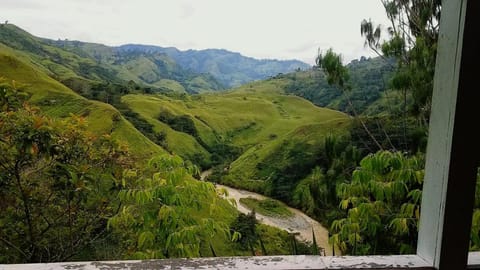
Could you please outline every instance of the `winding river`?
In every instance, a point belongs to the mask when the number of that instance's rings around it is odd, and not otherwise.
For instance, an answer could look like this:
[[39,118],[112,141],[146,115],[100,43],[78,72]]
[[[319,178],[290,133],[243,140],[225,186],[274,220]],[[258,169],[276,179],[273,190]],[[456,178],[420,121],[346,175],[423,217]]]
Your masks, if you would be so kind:
[[[314,232],[317,244],[324,249],[325,255],[330,256],[332,255],[332,249],[328,242],[328,230],[315,220],[311,218],[299,210],[291,207],[286,207],[294,214],[290,217],[283,217],[281,218],[266,216],[256,213],[256,217],[261,223],[279,228],[287,231],[287,232],[296,234],[299,239],[313,242],[312,228]],[[246,214],[250,212],[251,210],[247,208],[239,202],[240,198],[252,197],[260,200],[267,199],[268,197],[252,192],[238,189],[218,184],[216,184],[217,189],[225,189],[228,194],[227,198],[233,198],[236,202],[237,209],[241,212]],[[206,171],[201,174],[201,180],[204,180],[212,171]],[[337,256],[339,255],[337,250],[335,250]]]

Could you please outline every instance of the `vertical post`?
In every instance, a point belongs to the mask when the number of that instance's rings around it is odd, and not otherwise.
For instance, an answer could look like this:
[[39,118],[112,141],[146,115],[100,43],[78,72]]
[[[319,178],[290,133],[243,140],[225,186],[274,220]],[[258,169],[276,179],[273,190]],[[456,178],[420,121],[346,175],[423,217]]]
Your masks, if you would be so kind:
[[475,191],[477,168],[480,155],[478,125],[479,109],[480,105],[479,74],[474,68],[480,64],[479,53],[480,47],[477,41],[480,34],[476,28],[480,23],[479,0],[443,0],[442,11],[433,94],[425,177],[422,202],[417,254],[439,269],[465,269],[467,262],[471,223]]

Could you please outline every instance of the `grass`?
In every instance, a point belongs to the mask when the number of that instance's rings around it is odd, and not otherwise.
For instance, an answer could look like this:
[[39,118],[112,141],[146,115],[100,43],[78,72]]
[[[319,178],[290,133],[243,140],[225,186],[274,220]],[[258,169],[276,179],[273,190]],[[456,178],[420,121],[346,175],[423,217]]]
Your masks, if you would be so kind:
[[30,102],[38,106],[48,115],[52,117],[61,118],[67,117],[71,114],[79,115],[85,117],[87,121],[89,130],[97,135],[110,134],[115,138],[128,144],[132,154],[139,159],[147,159],[156,154],[165,153],[163,149],[149,140],[131,125],[128,121],[124,119],[116,109],[107,104],[86,99],[80,96],[62,84],[50,77],[40,68],[35,65],[33,60],[23,53],[18,52],[0,44],[0,73],[3,78],[8,81],[15,81],[15,85],[29,93],[31,95]]
[[127,95],[122,98],[123,102],[150,122],[155,128],[157,132],[162,131],[167,134],[167,142],[171,151],[183,157],[187,157],[195,153],[200,153],[208,158],[210,154],[201,144],[198,139],[184,133],[176,131],[157,119],[160,112],[166,110],[175,115],[187,115],[193,120],[201,141],[211,146],[217,142],[226,141],[242,149],[243,154],[231,164],[230,172],[238,178],[245,180],[253,180],[256,165],[263,160],[279,147],[284,140],[290,140],[294,137],[314,143],[321,142],[326,135],[344,130],[350,122],[348,116],[340,112],[318,107],[299,97],[283,94],[284,80],[269,80],[249,84],[227,92],[217,93],[207,93],[191,97],[177,98],[163,96]]
[[[162,102],[163,98],[141,95],[127,95],[122,97],[122,101],[126,104],[135,112],[145,119],[154,126],[154,130],[158,133],[163,131],[166,135],[166,141],[169,148],[175,153],[185,158],[193,154],[198,153],[203,155],[208,159],[210,155],[206,149],[202,146],[191,136],[185,133],[173,130],[167,125],[156,119],[162,110],[175,110],[175,104],[169,104],[168,100],[171,99],[164,97],[168,102]],[[178,110],[176,110],[177,114],[180,114]]]
[[175,92],[180,93],[186,93],[186,91],[184,87],[179,83],[176,81],[168,79],[161,79],[161,80],[153,84],[156,86],[160,88],[166,88]]
[[257,213],[261,214],[265,216],[278,217],[290,217],[294,214],[289,210],[285,204],[277,200],[269,199],[260,200],[250,197],[245,198],[240,198],[240,203],[250,209],[255,211]]

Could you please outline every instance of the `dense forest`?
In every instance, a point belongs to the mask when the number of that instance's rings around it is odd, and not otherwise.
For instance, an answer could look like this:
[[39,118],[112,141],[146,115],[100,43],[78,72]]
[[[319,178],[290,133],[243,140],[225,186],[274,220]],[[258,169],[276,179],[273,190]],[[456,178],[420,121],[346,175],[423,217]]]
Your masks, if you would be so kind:
[[[385,30],[368,19],[361,22],[360,31],[366,45],[379,57],[356,59],[345,66],[341,55],[330,49],[317,53],[315,66],[308,68],[302,62],[257,60],[223,50],[181,51],[177,49],[138,45],[115,47],[77,41],[52,40],[35,37],[13,25],[5,23],[0,26],[0,186],[0,263],[12,263],[90,260],[293,254],[321,254],[313,231],[313,242],[300,241],[287,231],[260,224],[255,214],[290,216],[283,203],[301,210],[329,229],[329,245],[333,252],[350,255],[383,254],[407,254],[415,252],[424,172],[424,159],[426,148],[441,2],[436,0],[414,1],[384,0],[383,5],[391,25]],[[263,201],[249,198],[239,201],[254,210],[249,214],[239,213],[216,183],[261,193],[271,198]],[[476,198],[471,235],[471,250],[480,250],[480,198]],[[201,170],[211,172],[206,181],[200,181]]]

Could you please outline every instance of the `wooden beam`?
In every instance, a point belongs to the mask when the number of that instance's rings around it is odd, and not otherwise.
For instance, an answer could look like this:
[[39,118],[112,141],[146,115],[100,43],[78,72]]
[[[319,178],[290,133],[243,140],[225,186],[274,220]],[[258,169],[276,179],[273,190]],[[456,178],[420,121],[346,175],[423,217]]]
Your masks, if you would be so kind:
[[425,177],[423,193],[417,254],[429,262],[438,269],[466,269],[467,262],[477,169],[480,155],[479,136],[476,117],[480,116],[479,112],[480,92],[477,88],[478,82],[475,66],[479,64],[479,45],[477,41],[479,36],[476,25],[480,25],[479,0],[443,0],[442,5],[442,13],[433,94]]

